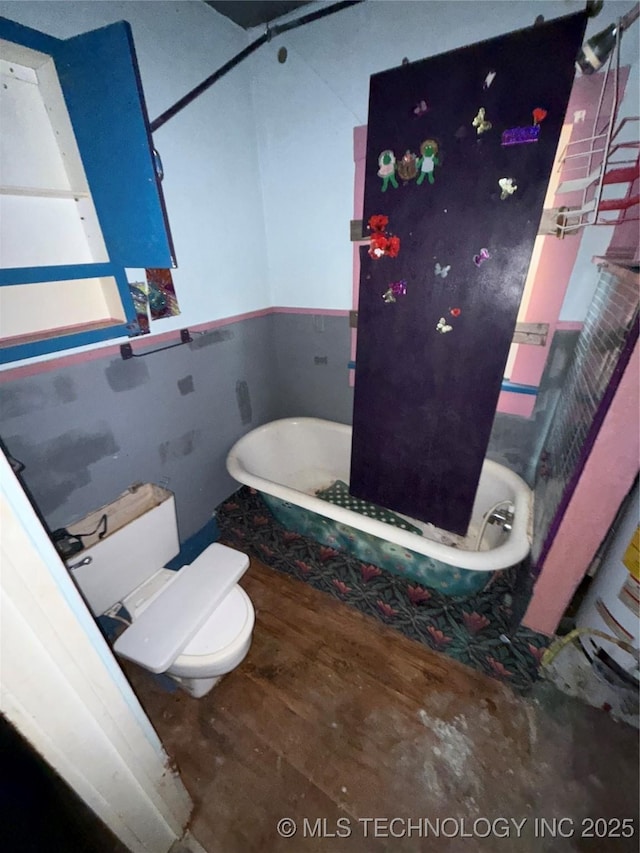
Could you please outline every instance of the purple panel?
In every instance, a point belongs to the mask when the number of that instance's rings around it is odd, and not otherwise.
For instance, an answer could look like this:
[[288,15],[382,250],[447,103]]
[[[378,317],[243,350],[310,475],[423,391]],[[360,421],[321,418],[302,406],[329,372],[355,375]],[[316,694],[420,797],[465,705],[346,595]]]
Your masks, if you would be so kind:
[[[390,219],[385,232],[401,238],[399,255],[373,258],[362,248],[356,382],[354,407],[351,490],[354,495],[459,533],[466,532],[497,403],[502,378],[549,179],[573,81],[575,57],[582,42],[586,19],[583,12],[378,74],[371,77],[365,187],[364,220],[381,213]],[[398,162],[406,152],[425,155],[425,173],[413,177],[410,156],[384,185],[378,158],[384,150],[392,150]],[[502,146],[503,131],[534,123],[533,110],[541,129],[536,142]],[[394,282],[406,280],[406,293],[384,298]],[[508,177],[518,189],[510,195],[498,182]],[[437,163],[429,160],[433,153],[423,143],[435,140]]]

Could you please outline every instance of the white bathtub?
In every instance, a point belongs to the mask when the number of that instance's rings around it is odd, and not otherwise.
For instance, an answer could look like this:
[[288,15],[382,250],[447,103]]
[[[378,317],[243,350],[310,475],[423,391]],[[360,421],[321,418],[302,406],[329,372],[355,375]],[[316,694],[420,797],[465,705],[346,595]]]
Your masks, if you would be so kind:
[[[451,595],[468,594],[482,587],[492,573],[519,564],[529,554],[531,538],[532,492],[522,479],[500,464],[485,459],[469,528],[465,538],[396,513],[422,531],[420,535],[319,499],[315,494],[339,480],[350,481],[351,426],[314,418],[294,418],[274,421],[251,431],[234,445],[227,457],[227,469],[234,479],[261,492],[272,511],[284,524],[325,544],[347,547],[361,559],[412,577]],[[483,516],[500,501],[508,501],[514,513],[512,528],[507,534],[497,525],[483,525]],[[383,552],[375,555],[370,550],[373,536]],[[351,548],[360,537],[368,543],[359,550]],[[484,526],[480,550],[475,550],[480,527]],[[418,555],[422,555],[426,574],[420,569]],[[316,514],[317,522],[310,520],[310,513]],[[473,579],[472,572],[484,574]]]

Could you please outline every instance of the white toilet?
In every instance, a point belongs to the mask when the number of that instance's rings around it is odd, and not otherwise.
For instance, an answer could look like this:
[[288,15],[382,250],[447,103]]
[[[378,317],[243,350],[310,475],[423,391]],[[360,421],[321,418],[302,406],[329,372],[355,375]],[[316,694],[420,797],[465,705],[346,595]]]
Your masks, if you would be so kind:
[[[249,566],[249,557],[220,543],[211,544],[191,563],[175,571],[163,567],[180,551],[173,494],[157,486],[145,485],[126,492],[112,505],[102,508],[68,530],[75,532],[107,514],[107,534],[101,541],[94,537],[85,549],[69,560],[69,570],[94,615],[112,615],[123,605],[131,616],[131,625],[122,632],[114,644],[114,652],[155,673],[166,673],[192,696],[198,698],[208,693],[222,676],[240,664],[250,649],[255,616],[251,601],[238,582]],[[130,521],[131,513],[139,513]]]

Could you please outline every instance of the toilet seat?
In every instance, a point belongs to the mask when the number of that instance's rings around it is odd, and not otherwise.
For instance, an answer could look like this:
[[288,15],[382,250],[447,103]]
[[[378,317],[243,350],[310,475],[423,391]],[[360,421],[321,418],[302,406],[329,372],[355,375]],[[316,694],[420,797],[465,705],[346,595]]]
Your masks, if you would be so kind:
[[[244,554],[221,544],[215,543],[206,548],[191,564],[184,566],[154,592],[150,601],[140,606],[130,626],[119,636],[114,645],[114,652],[156,673],[167,671],[207,623],[215,621],[219,608],[234,589],[249,565],[249,558]],[[231,635],[225,626],[230,621],[234,602],[233,598],[223,610],[219,625],[223,639]],[[241,634],[246,621],[246,617],[237,628]],[[214,627],[210,627],[208,635],[213,640]],[[195,655],[196,660],[203,656]],[[137,598],[135,591],[132,598]]]
[[226,673],[238,665],[245,656],[250,646],[255,619],[255,613],[250,598],[240,586],[236,585],[219,605],[169,668],[168,673],[186,678],[195,678]]
[[213,655],[223,652],[226,647],[233,644],[239,636],[244,633],[246,624],[249,618],[249,610],[247,606],[247,597],[239,586],[235,586],[218,606],[201,628],[185,647],[179,656],[192,656]]

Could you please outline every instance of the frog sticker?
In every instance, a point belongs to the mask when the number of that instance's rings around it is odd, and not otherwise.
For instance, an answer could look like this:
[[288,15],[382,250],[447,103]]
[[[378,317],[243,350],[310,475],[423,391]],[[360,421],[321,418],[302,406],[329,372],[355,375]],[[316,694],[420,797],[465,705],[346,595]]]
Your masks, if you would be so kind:
[[426,177],[430,184],[434,184],[434,174],[435,166],[439,165],[438,152],[438,145],[436,141],[432,139],[428,139],[423,141],[420,147],[420,157],[418,160],[418,177],[416,183],[420,186]]
[[395,177],[396,165],[396,159],[393,151],[386,149],[379,155],[378,162],[379,169],[377,173],[382,180],[382,192],[386,192],[389,182],[395,188],[399,188]]

